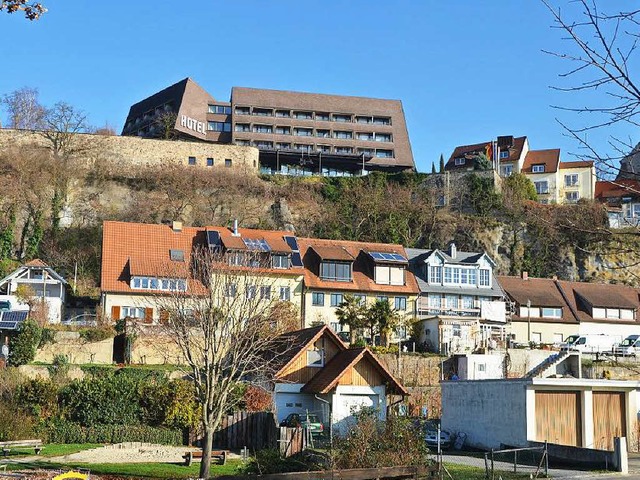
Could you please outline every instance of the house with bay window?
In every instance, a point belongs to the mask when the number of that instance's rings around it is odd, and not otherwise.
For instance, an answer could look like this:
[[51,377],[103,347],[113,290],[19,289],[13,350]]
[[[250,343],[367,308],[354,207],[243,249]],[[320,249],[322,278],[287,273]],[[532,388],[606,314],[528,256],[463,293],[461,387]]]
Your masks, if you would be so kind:
[[[183,227],[179,221],[171,225],[130,223],[108,221],[103,224],[101,287],[101,302],[103,315],[113,321],[128,318],[147,324],[162,323],[164,313],[159,306],[162,296],[183,292],[195,298],[208,294],[215,284],[222,301],[242,296],[248,300],[282,301],[291,302],[300,312],[302,301],[303,265],[296,237],[291,232],[248,229],[220,227]],[[212,266],[212,278],[206,286],[192,274],[192,258],[199,250],[215,253],[211,259],[219,263]],[[217,285],[215,280],[224,277],[225,285]]]
[[409,271],[407,253],[402,245],[305,238],[300,238],[299,243],[305,269],[304,273],[303,320],[305,327],[321,324],[329,325],[335,332],[339,333],[347,329],[340,325],[335,312],[348,293],[361,301],[363,305],[369,305],[378,300],[388,301],[393,309],[401,315],[403,321],[396,333],[396,339],[402,339],[410,335],[410,326],[415,317],[415,304],[419,290],[413,274]]
[[565,341],[569,335],[605,334],[617,337],[621,340],[640,331],[640,319],[638,312],[640,301],[638,290],[624,285],[575,282],[544,278],[531,278],[525,272],[519,277],[511,276],[497,277],[511,304],[510,330],[512,339],[517,343],[558,344]]
[[491,337],[501,341],[505,336],[506,312],[502,291],[494,276],[495,263],[486,253],[466,252],[458,251],[455,244],[451,243],[447,250],[406,249],[409,259],[409,268],[416,277],[420,291],[416,306],[416,313],[419,324],[420,342],[427,350],[446,354],[467,352],[486,345]]

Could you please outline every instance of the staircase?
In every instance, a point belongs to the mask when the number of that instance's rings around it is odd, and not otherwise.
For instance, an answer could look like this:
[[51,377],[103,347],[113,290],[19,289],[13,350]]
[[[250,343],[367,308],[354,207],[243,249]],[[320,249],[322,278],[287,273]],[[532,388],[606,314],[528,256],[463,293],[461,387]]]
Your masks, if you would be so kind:
[[528,372],[524,377],[527,378],[542,377],[545,371],[546,371],[551,367],[557,364],[568,356],[571,353],[568,351],[562,351],[551,355],[541,363]]

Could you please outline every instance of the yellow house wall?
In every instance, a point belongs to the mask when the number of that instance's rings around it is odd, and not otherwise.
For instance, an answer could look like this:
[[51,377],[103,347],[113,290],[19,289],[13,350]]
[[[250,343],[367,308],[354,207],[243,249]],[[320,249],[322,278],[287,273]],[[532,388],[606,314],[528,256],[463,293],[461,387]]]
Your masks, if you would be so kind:
[[[591,167],[582,168],[560,169],[559,173],[560,189],[560,199],[563,204],[565,200],[565,192],[574,191],[578,191],[580,199],[594,200],[594,193],[596,176],[595,173],[595,168]],[[578,174],[578,185],[571,187],[565,187],[565,176],[570,174]]]
[[[531,320],[531,327],[532,339],[533,337],[533,333],[542,333],[542,343],[549,344],[554,343],[554,334],[562,334],[563,341],[570,335],[579,334],[579,325],[575,324],[552,323],[544,322],[538,322]],[[526,321],[518,321],[516,322],[511,322],[511,331],[512,335],[515,335],[515,341],[519,343],[528,343],[528,325]]]

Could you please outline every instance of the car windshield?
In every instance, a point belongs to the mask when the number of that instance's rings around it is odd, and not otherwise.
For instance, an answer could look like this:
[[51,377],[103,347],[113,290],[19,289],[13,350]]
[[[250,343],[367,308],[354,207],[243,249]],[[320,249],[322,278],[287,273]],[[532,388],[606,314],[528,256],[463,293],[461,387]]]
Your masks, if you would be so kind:
[[308,414],[310,415],[307,415],[307,421],[310,423],[320,423],[319,419],[318,419],[317,415],[312,414]]
[[624,346],[633,346],[638,339],[637,335],[633,337],[629,337],[624,339],[622,343],[619,345]]
[[577,335],[572,335],[566,338],[566,343],[568,344],[572,344],[580,337]]

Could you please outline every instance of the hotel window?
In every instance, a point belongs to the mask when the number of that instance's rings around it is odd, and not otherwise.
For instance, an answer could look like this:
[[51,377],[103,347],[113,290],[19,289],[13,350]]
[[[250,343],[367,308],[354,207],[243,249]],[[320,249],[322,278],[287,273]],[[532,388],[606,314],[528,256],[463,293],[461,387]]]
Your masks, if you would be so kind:
[[343,294],[339,293],[331,293],[330,298],[330,305],[333,307],[338,307],[342,302],[343,304]]
[[300,151],[303,152],[311,152],[313,149],[313,145],[305,144],[294,144],[294,150]]
[[564,176],[565,181],[565,185],[566,187],[577,186],[578,184],[578,178],[579,178],[578,174],[568,174]]
[[466,161],[466,159],[462,157],[458,158],[455,158],[454,160],[454,164],[457,166],[465,165]]
[[250,113],[250,107],[241,107],[237,106],[236,108],[235,106],[235,114],[242,115],[249,115]]
[[275,115],[276,117],[283,118],[290,118],[291,114],[290,111],[286,110],[276,110]]
[[290,301],[291,291],[290,287],[286,286],[287,287],[280,287],[279,293],[280,291],[279,297],[280,301]]
[[507,150],[503,151],[500,151],[499,158],[501,159],[505,159],[509,158],[510,154],[511,153]]
[[294,111],[293,113],[293,117],[297,119],[310,120],[314,117],[313,116],[312,112],[306,111]]
[[232,159],[225,159],[225,167],[232,167]]
[[490,286],[490,270],[488,269],[480,269],[480,286]]
[[364,116],[356,116],[356,123],[369,124],[373,123],[373,121],[372,117]]
[[374,134],[369,132],[358,132],[357,134],[356,132],[356,137],[358,140],[369,141],[373,141],[374,139]]
[[236,123],[235,126],[235,131],[238,132],[248,132],[251,130],[250,125],[251,124]]
[[378,125],[391,125],[391,118],[387,117],[373,117],[373,124]]
[[442,267],[440,266],[430,266],[429,277],[429,283],[441,284],[442,282]]
[[231,107],[229,106],[217,105],[209,105],[208,111],[209,113],[218,114],[223,114],[227,115],[231,114]]
[[320,292],[312,292],[312,305],[317,306],[324,306],[324,293]]
[[392,141],[392,137],[391,134],[386,134],[376,133],[375,136],[375,141],[380,142],[390,142]]
[[331,146],[329,145],[317,145],[317,150],[323,153],[330,153],[331,151]]
[[351,115],[341,114],[333,114],[333,116],[332,120],[335,122],[349,123],[353,120]]
[[235,141],[235,144],[238,146],[250,146],[251,144],[251,142],[249,140],[239,139]]
[[381,149],[376,149],[376,154],[374,155],[378,158],[393,158],[394,155],[393,150]]
[[279,143],[281,142],[275,144],[277,149],[282,149],[286,150],[291,149],[291,143]]
[[253,130],[254,132],[259,133],[272,133],[273,130],[271,125],[254,125]]
[[269,300],[271,297],[271,286],[261,286],[260,289],[260,298],[264,300]]
[[395,297],[394,306],[396,311],[397,310],[402,311],[406,311],[407,309],[407,297]]
[[221,132],[230,132],[231,130],[231,123],[229,122],[223,122],[209,121],[208,124],[208,130],[210,131]]
[[269,141],[255,141],[255,146],[262,149],[271,149],[273,146],[273,142]]
[[299,136],[312,136],[313,134],[313,129],[309,128],[294,128],[294,135]]
[[254,107],[253,110],[253,115],[260,116],[273,116],[273,111],[272,109],[262,108],[258,108]]
[[273,268],[280,269],[285,269],[289,268],[289,256],[287,255],[273,255],[272,258],[272,262]]
[[290,135],[291,133],[291,128],[288,126],[276,126],[275,131],[276,134],[285,135]]
[[337,262],[323,261],[320,266],[320,277],[324,280],[330,280],[344,282],[349,282],[352,280],[351,271],[351,264],[347,262]]
[[188,158],[188,164],[191,165],[196,165],[196,157],[191,156],[189,157]]
[[348,131],[334,131],[334,138],[341,139],[351,139],[354,137],[353,136],[352,132]]
[[373,156],[375,152],[374,149],[366,148],[358,148],[358,150],[357,150],[359,154],[363,154],[366,156]]
[[534,182],[537,194],[547,194],[549,193],[548,182],[546,181],[540,181],[538,182]]
[[329,121],[330,119],[330,115],[327,113],[320,113],[316,112],[315,117],[316,121]]
[[337,154],[349,154],[353,153],[353,148],[351,147],[336,147],[335,151],[336,151]]
[[537,165],[532,165],[531,171],[533,172],[531,173],[544,173],[545,171],[545,165],[543,164],[539,164]]
[[565,195],[567,202],[573,203],[578,201],[580,197],[579,196],[579,192],[577,191],[574,191],[570,192],[565,192]]
[[206,160],[206,164],[209,168],[210,167],[214,166],[214,159],[210,157],[209,156]]
[[317,137],[326,138],[330,138],[331,136],[330,130],[322,129],[317,129],[316,131],[316,135]]

